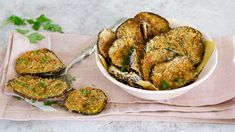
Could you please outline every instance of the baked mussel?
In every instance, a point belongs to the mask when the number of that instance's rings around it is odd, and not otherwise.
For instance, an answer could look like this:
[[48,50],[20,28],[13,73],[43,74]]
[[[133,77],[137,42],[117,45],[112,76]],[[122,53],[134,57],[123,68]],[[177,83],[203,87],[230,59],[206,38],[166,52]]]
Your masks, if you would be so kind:
[[36,76],[26,75],[22,75],[24,76],[20,76],[9,81],[7,85],[6,85],[9,90],[23,97],[36,101],[45,101],[49,99],[60,97],[62,96],[67,92],[68,86],[66,82],[60,79],[56,78],[44,78]]
[[106,106],[107,102],[107,98],[108,99],[106,95],[102,90],[90,87],[85,87],[87,88],[79,89],[75,90],[70,92],[67,97],[64,105],[69,111],[78,113],[86,115],[92,115],[100,113]]
[[47,76],[52,76],[60,74],[65,68],[65,66],[62,61],[58,58],[54,52],[48,49],[44,48],[36,50],[34,50],[23,53],[21,56],[16,59],[16,72],[21,75],[30,75]]

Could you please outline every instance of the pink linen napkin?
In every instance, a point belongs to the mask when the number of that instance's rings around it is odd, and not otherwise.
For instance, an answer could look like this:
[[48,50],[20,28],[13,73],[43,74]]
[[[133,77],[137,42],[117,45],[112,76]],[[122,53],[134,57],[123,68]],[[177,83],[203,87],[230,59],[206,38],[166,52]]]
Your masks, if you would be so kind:
[[[130,116],[129,120],[133,119],[134,120],[138,118],[135,117],[142,117],[137,119],[145,120],[150,120],[154,117],[162,117],[181,118],[194,119],[202,119],[206,122],[217,122],[213,120],[220,122],[227,122],[232,123],[235,119],[235,100],[233,99],[235,96],[235,90],[233,84],[235,79],[233,58],[234,50],[233,44],[235,44],[232,37],[227,38],[220,38],[216,40],[219,54],[219,59],[217,67],[215,71],[210,78],[203,83],[182,96],[169,100],[159,101],[153,101],[137,98],[128,94],[115,85],[110,82],[101,74],[96,65],[94,54],[90,56],[72,68],[69,72],[76,77],[76,82],[74,82],[74,88],[81,88],[90,85],[94,85],[106,92],[109,98],[109,102],[106,109],[103,112],[96,116],[88,117],[72,114],[58,107],[59,112],[45,112],[37,109],[22,101],[15,100],[14,98],[6,96],[0,93],[1,104],[0,111],[0,118],[4,119],[25,120],[34,120],[38,119],[42,120],[49,119],[71,119],[84,120],[88,119],[119,120],[126,119],[126,117]],[[10,37],[6,55],[2,71],[2,79],[1,88],[3,88],[5,83],[10,79],[17,76],[14,68],[15,60],[18,56],[26,51],[44,47],[50,49],[55,52],[62,61],[66,64],[82,50],[90,45],[95,41],[95,37],[85,36],[81,35],[63,34],[51,33],[53,34],[43,34],[47,37],[38,44],[30,44],[27,39],[19,34],[15,33]]]

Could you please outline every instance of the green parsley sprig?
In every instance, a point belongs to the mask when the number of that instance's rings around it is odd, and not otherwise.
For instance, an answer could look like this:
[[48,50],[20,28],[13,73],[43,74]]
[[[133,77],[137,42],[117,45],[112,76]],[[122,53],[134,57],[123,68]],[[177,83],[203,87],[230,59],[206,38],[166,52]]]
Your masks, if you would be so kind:
[[169,90],[170,86],[170,84],[165,80],[161,80],[161,85],[163,90]]
[[[20,26],[27,25],[27,24],[31,25],[32,30],[38,31],[41,27],[43,27],[42,29],[46,31],[57,32],[63,33],[62,28],[60,25],[52,23],[52,20],[47,17],[43,14],[41,15],[35,19],[29,18],[29,19],[18,17],[20,16],[13,15],[9,16],[5,22],[0,26],[0,30],[1,29],[7,25],[11,23],[12,24],[16,26]],[[16,31],[21,34],[26,36],[30,42],[30,43],[34,44],[40,41],[45,38],[44,36],[36,32],[33,32],[27,29],[22,29],[16,28]]]

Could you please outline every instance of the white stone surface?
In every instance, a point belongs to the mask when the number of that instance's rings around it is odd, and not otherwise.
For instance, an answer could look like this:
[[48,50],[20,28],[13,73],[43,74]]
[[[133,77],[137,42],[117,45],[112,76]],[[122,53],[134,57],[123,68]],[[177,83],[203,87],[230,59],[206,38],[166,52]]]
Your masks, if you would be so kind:
[[[165,17],[169,17],[185,21],[192,24],[211,35],[213,37],[229,35],[235,34],[235,0],[156,0],[81,0],[0,0],[0,22],[4,21],[8,16],[14,14],[26,17],[37,17],[39,14],[44,13],[62,26],[65,33],[78,33],[82,34],[95,35],[103,28],[107,27],[113,23],[114,21],[123,16],[130,17],[141,11],[148,11],[157,13]],[[24,122],[6,121],[0,120],[0,132],[28,132],[38,132],[79,131],[83,132],[88,131],[96,131],[100,132],[111,131],[118,131],[122,132],[127,131],[132,131],[136,132],[141,131],[165,131],[163,132],[178,131],[194,132],[203,131],[212,131],[216,132],[223,131],[229,132],[235,131],[235,126],[233,125],[212,124],[184,123],[160,122],[99,122],[59,121],[32,121]],[[5,47],[8,34],[13,30],[14,26],[8,26],[0,31],[0,47]]]

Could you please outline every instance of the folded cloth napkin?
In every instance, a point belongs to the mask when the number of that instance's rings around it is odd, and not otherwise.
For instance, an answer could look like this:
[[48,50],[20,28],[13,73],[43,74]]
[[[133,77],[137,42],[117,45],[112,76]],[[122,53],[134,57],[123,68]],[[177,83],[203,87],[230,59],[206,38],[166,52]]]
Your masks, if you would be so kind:
[[[235,123],[235,90],[233,85],[235,80],[233,56],[235,42],[232,37],[224,37],[216,39],[217,46],[219,54],[217,67],[214,73],[204,82],[192,90],[181,96],[173,99],[161,101],[155,101],[140,99],[128,94],[106,79],[97,68],[94,54],[74,66],[69,72],[71,75],[76,76],[76,80],[73,85],[77,89],[92,85],[103,90],[108,96],[109,100],[106,109],[101,113],[95,116],[83,116],[65,111],[64,109],[54,106],[60,111],[56,112],[44,112],[26,103],[26,102],[17,100],[9,96],[4,95],[0,93],[0,119],[21,120],[41,120],[58,119],[81,120],[157,120],[180,121],[230,123]],[[55,52],[60,59],[66,64],[81,51],[90,45],[95,41],[95,37],[71,34],[60,34],[54,33],[50,34],[44,33],[45,38],[37,44],[30,44],[27,39],[18,33],[14,33],[10,37],[7,50],[1,72],[1,89],[3,89],[8,80],[18,75],[15,73],[15,59],[21,54],[27,51],[42,48],[47,48]],[[5,91],[6,93],[10,93],[9,91]]]

